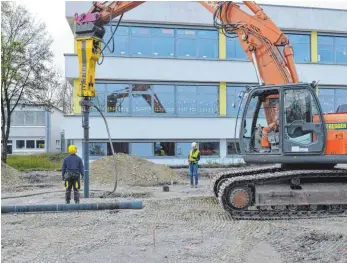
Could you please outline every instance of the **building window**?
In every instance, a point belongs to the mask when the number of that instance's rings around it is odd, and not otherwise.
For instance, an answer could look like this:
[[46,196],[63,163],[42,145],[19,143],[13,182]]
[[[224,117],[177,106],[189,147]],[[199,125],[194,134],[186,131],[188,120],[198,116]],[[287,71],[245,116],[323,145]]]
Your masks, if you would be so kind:
[[240,153],[240,147],[239,142],[235,141],[231,141],[227,142],[227,155],[239,155]]
[[90,156],[106,156],[106,143],[98,142],[93,142],[89,144],[89,152]]
[[175,42],[174,33],[174,29],[158,28],[135,27],[131,27],[131,38],[130,42],[131,54],[133,56],[138,56],[161,57],[174,57]]
[[44,126],[45,124],[45,112],[36,112],[36,124],[39,125]]
[[[97,83],[95,85],[96,96],[91,99],[92,103],[96,106],[103,112],[105,111],[105,84],[101,84]],[[95,107],[93,107],[90,109],[90,113],[93,115],[99,115],[99,113]]]
[[154,112],[156,114],[174,114],[175,112],[175,86],[171,85],[153,85],[153,92]]
[[[112,142],[112,143],[114,150],[115,153],[122,153],[129,154],[129,143],[127,142]],[[108,156],[112,155],[112,151],[110,143],[107,143],[107,154]]]
[[108,84],[106,85],[107,93],[107,112],[109,113],[128,114],[129,112],[129,85],[127,84]]
[[197,108],[198,114],[205,115],[214,115],[218,114],[219,110],[218,97],[218,87],[214,86],[199,86],[197,92]]
[[184,115],[191,114],[195,115],[197,112],[196,106],[197,108],[196,102],[197,86],[177,86],[177,99],[176,97],[177,103],[177,114],[180,115]]
[[13,114],[12,118],[13,120],[12,125],[15,126],[44,126],[45,124],[45,112],[43,111],[14,111]]
[[331,36],[325,36],[321,35],[319,36],[318,37],[318,61],[320,62],[337,63],[343,63],[343,64],[347,63],[347,37]]
[[43,140],[36,140],[36,148],[39,149],[44,149],[45,147],[45,141]]
[[61,144],[60,140],[56,140],[56,149],[60,149],[61,148]]
[[35,112],[27,111],[29,112],[25,112],[25,124],[28,125],[34,125],[35,121],[34,118],[35,120]]
[[219,142],[199,142],[198,145],[199,145],[199,149],[201,156],[219,156],[220,151],[219,146]]
[[25,140],[16,140],[16,149],[24,149],[25,147]]
[[131,84],[130,87],[131,87],[132,107],[132,113],[137,114],[151,114],[152,112],[152,93],[151,86],[148,84]]
[[218,97],[219,87],[216,85],[204,85],[200,86],[191,84],[192,85],[153,84],[115,84],[105,84],[107,97],[107,114],[114,114],[146,115],[204,115],[217,116],[219,112],[219,101]]
[[339,106],[347,104],[347,86],[346,89],[336,89],[335,92],[335,111],[336,113],[337,109]]
[[154,144],[153,142],[154,151],[154,155],[157,156],[175,156],[175,143],[173,142],[155,142]]
[[290,33],[285,35],[289,38],[289,43],[293,48],[294,58],[295,62],[310,62],[311,60],[310,47],[310,35],[302,34],[294,34]]
[[153,148],[152,143],[148,142],[144,143],[131,143],[131,154],[133,155],[137,155],[143,157],[152,157],[153,155]]
[[218,97],[218,86],[177,86],[177,95],[176,99],[177,105],[177,115],[195,115],[197,114],[202,115],[217,115],[219,110]]
[[180,157],[187,157],[188,159],[189,151],[191,150],[191,146],[192,142],[178,142],[176,143],[177,147],[177,156]]
[[105,55],[109,55],[124,56],[129,55],[129,29],[128,27],[120,26],[118,27],[114,37],[115,38],[111,39],[112,35],[112,33],[115,29],[114,25],[111,29],[109,24],[105,26],[105,32],[104,39],[105,43],[109,43],[107,47],[106,48],[104,43],[102,46],[103,51],[104,49],[104,53]]
[[319,88],[318,92],[318,96],[322,109],[323,113],[331,113],[336,112],[337,109],[339,105],[346,104],[347,92],[347,86],[345,89],[325,88]]
[[26,140],[26,148],[29,149],[34,149],[35,147],[35,140]]
[[176,48],[177,50],[177,57],[194,58],[218,58],[218,35],[217,31],[205,30],[178,29],[176,32],[177,36]]
[[[245,90],[245,87],[241,87],[232,86],[228,87],[227,88],[227,115],[234,117],[236,117],[239,111],[239,117],[242,117],[243,107],[240,108],[240,112],[239,110],[239,106],[242,98],[240,98],[240,93]],[[245,102],[246,101],[243,101],[243,105]]]
[[[105,28],[105,34],[104,38],[106,43],[109,42],[107,49],[103,43],[104,55],[124,56],[147,57],[163,57],[172,58],[176,57],[193,58],[218,58],[218,31],[214,29],[209,30],[201,29],[186,29],[166,28],[156,27],[134,26],[119,26],[115,34],[114,41],[114,50],[112,50],[113,46],[111,36],[113,35],[108,24]],[[112,30],[114,30],[116,26],[112,25]]]
[[24,122],[25,116],[25,112],[23,111],[14,111],[13,114],[13,125],[25,125],[25,120]]
[[235,59],[248,60],[248,57],[246,53],[242,47],[240,43],[240,41],[236,34],[234,39],[234,37],[227,37],[226,42],[226,58],[229,59]]

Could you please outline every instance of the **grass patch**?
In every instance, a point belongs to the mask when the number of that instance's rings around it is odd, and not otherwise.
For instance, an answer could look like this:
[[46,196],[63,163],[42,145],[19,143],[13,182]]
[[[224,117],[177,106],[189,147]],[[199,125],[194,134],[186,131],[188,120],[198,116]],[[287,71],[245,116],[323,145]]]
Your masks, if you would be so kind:
[[37,170],[35,171],[44,170],[61,170],[63,159],[69,154],[65,153],[51,153],[47,154],[24,155],[14,155],[8,156],[7,164],[20,171],[30,171]]

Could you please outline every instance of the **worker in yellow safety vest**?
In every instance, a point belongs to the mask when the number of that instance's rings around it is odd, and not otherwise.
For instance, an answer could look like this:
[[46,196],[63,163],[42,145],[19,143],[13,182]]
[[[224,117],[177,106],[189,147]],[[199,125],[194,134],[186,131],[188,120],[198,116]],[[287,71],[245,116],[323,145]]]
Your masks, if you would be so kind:
[[194,187],[194,183],[193,176],[195,179],[195,188],[197,188],[198,182],[198,163],[200,159],[200,153],[198,149],[196,141],[191,144],[192,148],[189,153],[188,158],[189,167],[190,175],[190,181],[191,187]]

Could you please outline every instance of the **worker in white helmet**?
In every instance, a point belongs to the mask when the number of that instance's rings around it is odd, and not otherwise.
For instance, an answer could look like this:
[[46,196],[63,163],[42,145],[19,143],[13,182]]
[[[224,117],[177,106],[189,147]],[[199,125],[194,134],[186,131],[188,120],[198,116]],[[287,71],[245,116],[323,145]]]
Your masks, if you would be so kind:
[[198,182],[198,163],[200,159],[200,153],[196,142],[193,142],[191,146],[192,148],[189,153],[188,158],[189,167],[190,175],[190,181],[191,187],[194,187],[194,183],[193,176],[195,179],[195,188],[197,188]]

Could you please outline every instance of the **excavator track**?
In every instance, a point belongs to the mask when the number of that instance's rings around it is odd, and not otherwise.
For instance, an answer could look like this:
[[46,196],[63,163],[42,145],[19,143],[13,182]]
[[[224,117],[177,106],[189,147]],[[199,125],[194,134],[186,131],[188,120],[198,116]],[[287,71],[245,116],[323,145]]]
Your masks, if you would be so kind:
[[215,175],[212,179],[212,180],[211,184],[213,189],[212,190],[216,198],[218,195],[219,189],[223,182],[230,178],[238,176],[242,176],[256,174],[266,172],[273,172],[283,170],[281,165],[266,165],[268,166],[263,166],[240,168],[230,171],[221,172]]
[[[255,190],[257,186],[275,184],[281,182],[289,181],[294,178],[302,180],[308,179],[312,180],[319,179],[334,179],[338,178],[343,184],[347,182],[347,169],[317,170],[285,170],[273,167],[272,169],[265,172],[261,172],[255,173],[245,169],[249,173],[241,175],[242,171],[236,174],[233,171],[228,179],[224,178],[219,187],[218,194],[218,199],[222,208],[231,214],[232,218],[238,220],[282,220],[311,218],[343,217],[347,217],[347,202],[336,205],[326,203],[319,205],[316,204],[312,205],[308,204],[304,205],[300,204],[269,206],[255,206]],[[241,199],[245,200],[245,195],[249,200],[249,206],[242,208],[238,208],[231,205],[232,200],[237,199],[229,199],[229,193],[239,195]],[[343,200],[347,198],[347,194],[342,195]]]

